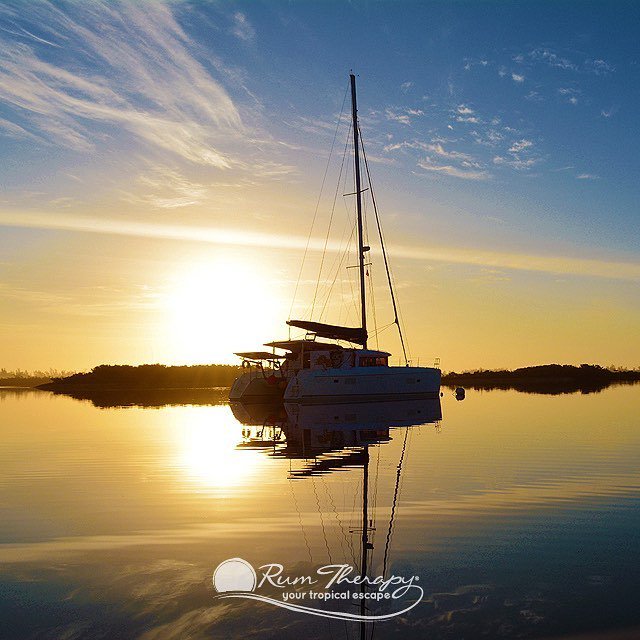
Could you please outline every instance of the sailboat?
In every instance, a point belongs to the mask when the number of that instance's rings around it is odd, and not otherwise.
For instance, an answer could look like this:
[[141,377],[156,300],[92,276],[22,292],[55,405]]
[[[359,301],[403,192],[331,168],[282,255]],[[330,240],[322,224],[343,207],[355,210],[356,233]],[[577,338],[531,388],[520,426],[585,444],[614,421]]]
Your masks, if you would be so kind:
[[[273,351],[238,352],[247,371],[234,382],[230,392],[230,400],[247,402],[283,399],[287,402],[312,403],[343,402],[358,402],[439,397],[441,372],[437,366],[429,367],[404,366],[389,366],[390,352],[368,349],[365,266],[367,253],[371,248],[364,243],[360,150],[358,116],[355,75],[351,72],[350,79],[356,210],[360,327],[341,326],[305,320],[288,320],[287,325],[307,331],[304,339],[269,342],[264,345]],[[384,261],[387,272],[396,324],[401,330],[385,247],[380,233]],[[286,351],[284,355],[277,355],[275,350]],[[400,337],[404,351],[404,339],[400,331]],[[342,346],[341,341],[353,346]]]

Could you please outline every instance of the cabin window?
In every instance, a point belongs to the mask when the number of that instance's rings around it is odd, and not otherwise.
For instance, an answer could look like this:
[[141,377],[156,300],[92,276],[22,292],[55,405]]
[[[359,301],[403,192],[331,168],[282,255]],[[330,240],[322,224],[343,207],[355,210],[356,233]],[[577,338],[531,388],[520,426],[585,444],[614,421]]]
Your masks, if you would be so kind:
[[385,356],[376,357],[368,356],[363,356],[365,357],[360,357],[359,362],[361,367],[388,366],[388,358]]

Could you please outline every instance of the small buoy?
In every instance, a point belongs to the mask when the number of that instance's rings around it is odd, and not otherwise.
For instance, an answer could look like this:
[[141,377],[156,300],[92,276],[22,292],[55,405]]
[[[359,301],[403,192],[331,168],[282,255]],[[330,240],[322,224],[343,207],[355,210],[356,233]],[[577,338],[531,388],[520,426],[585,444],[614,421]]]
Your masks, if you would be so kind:
[[457,400],[462,400],[464,399],[466,394],[465,389],[461,387],[457,387],[455,390],[455,396]]

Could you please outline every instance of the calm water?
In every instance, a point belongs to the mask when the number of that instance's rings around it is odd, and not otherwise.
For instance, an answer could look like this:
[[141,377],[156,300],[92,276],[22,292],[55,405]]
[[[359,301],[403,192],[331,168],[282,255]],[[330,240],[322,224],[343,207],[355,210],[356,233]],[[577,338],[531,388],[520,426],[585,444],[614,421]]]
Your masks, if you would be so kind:
[[[214,599],[213,571],[224,559],[241,557],[254,567],[279,562],[290,575],[312,574],[320,565],[347,563],[360,568],[365,465],[368,475],[369,575],[418,575],[425,598],[406,614],[365,627],[366,638],[536,638],[579,637],[587,632],[633,629],[628,637],[640,636],[640,427],[640,386],[613,387],[597,394],[546,396],[506,392],[470,392],[462,403],[446,393],[441,407],[425,406],[316,410],[300,415],[237,412],[242,425],[227,404],[112,408],[40,392],[0,390],[0,638],[359,638],[360,624],[317,617],[246,599]],[[313,607],[359,613],[351,602],[324,602]],[[370,604],[368,614],[388,613],[394,606]],[[263,593],[276,599],[283,590],[269,587]],[[276,426],[262,430],[254,424],[266,421]],[[388,428],[413,421],[420,426]]]

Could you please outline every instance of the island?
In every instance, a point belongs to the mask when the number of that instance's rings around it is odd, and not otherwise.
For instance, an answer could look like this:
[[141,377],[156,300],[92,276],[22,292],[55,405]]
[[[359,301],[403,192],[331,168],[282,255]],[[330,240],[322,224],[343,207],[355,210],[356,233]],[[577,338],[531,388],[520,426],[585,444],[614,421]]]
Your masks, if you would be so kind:
[[[242,370],[239,366],[218,364],[182,366],[170,366],[159,364],[134,365],[100,365],[87,372],[52,378],[50,382],[38,385],[38,389],[88,400],[101,407],[137,405],[142,406],[160,406],[168,404],[218,404],[227,400],[229,386]],[[482,370],[443,373],[442,387],[453,389],[460,387],[477,390],[514,390],[522,392],[544,394],[589,393],[598,392],[613,384],[631,384],[640,381],[640,369],[628,370],[589,364],[573,365],[549,364],[519,368],[514,370]]]

